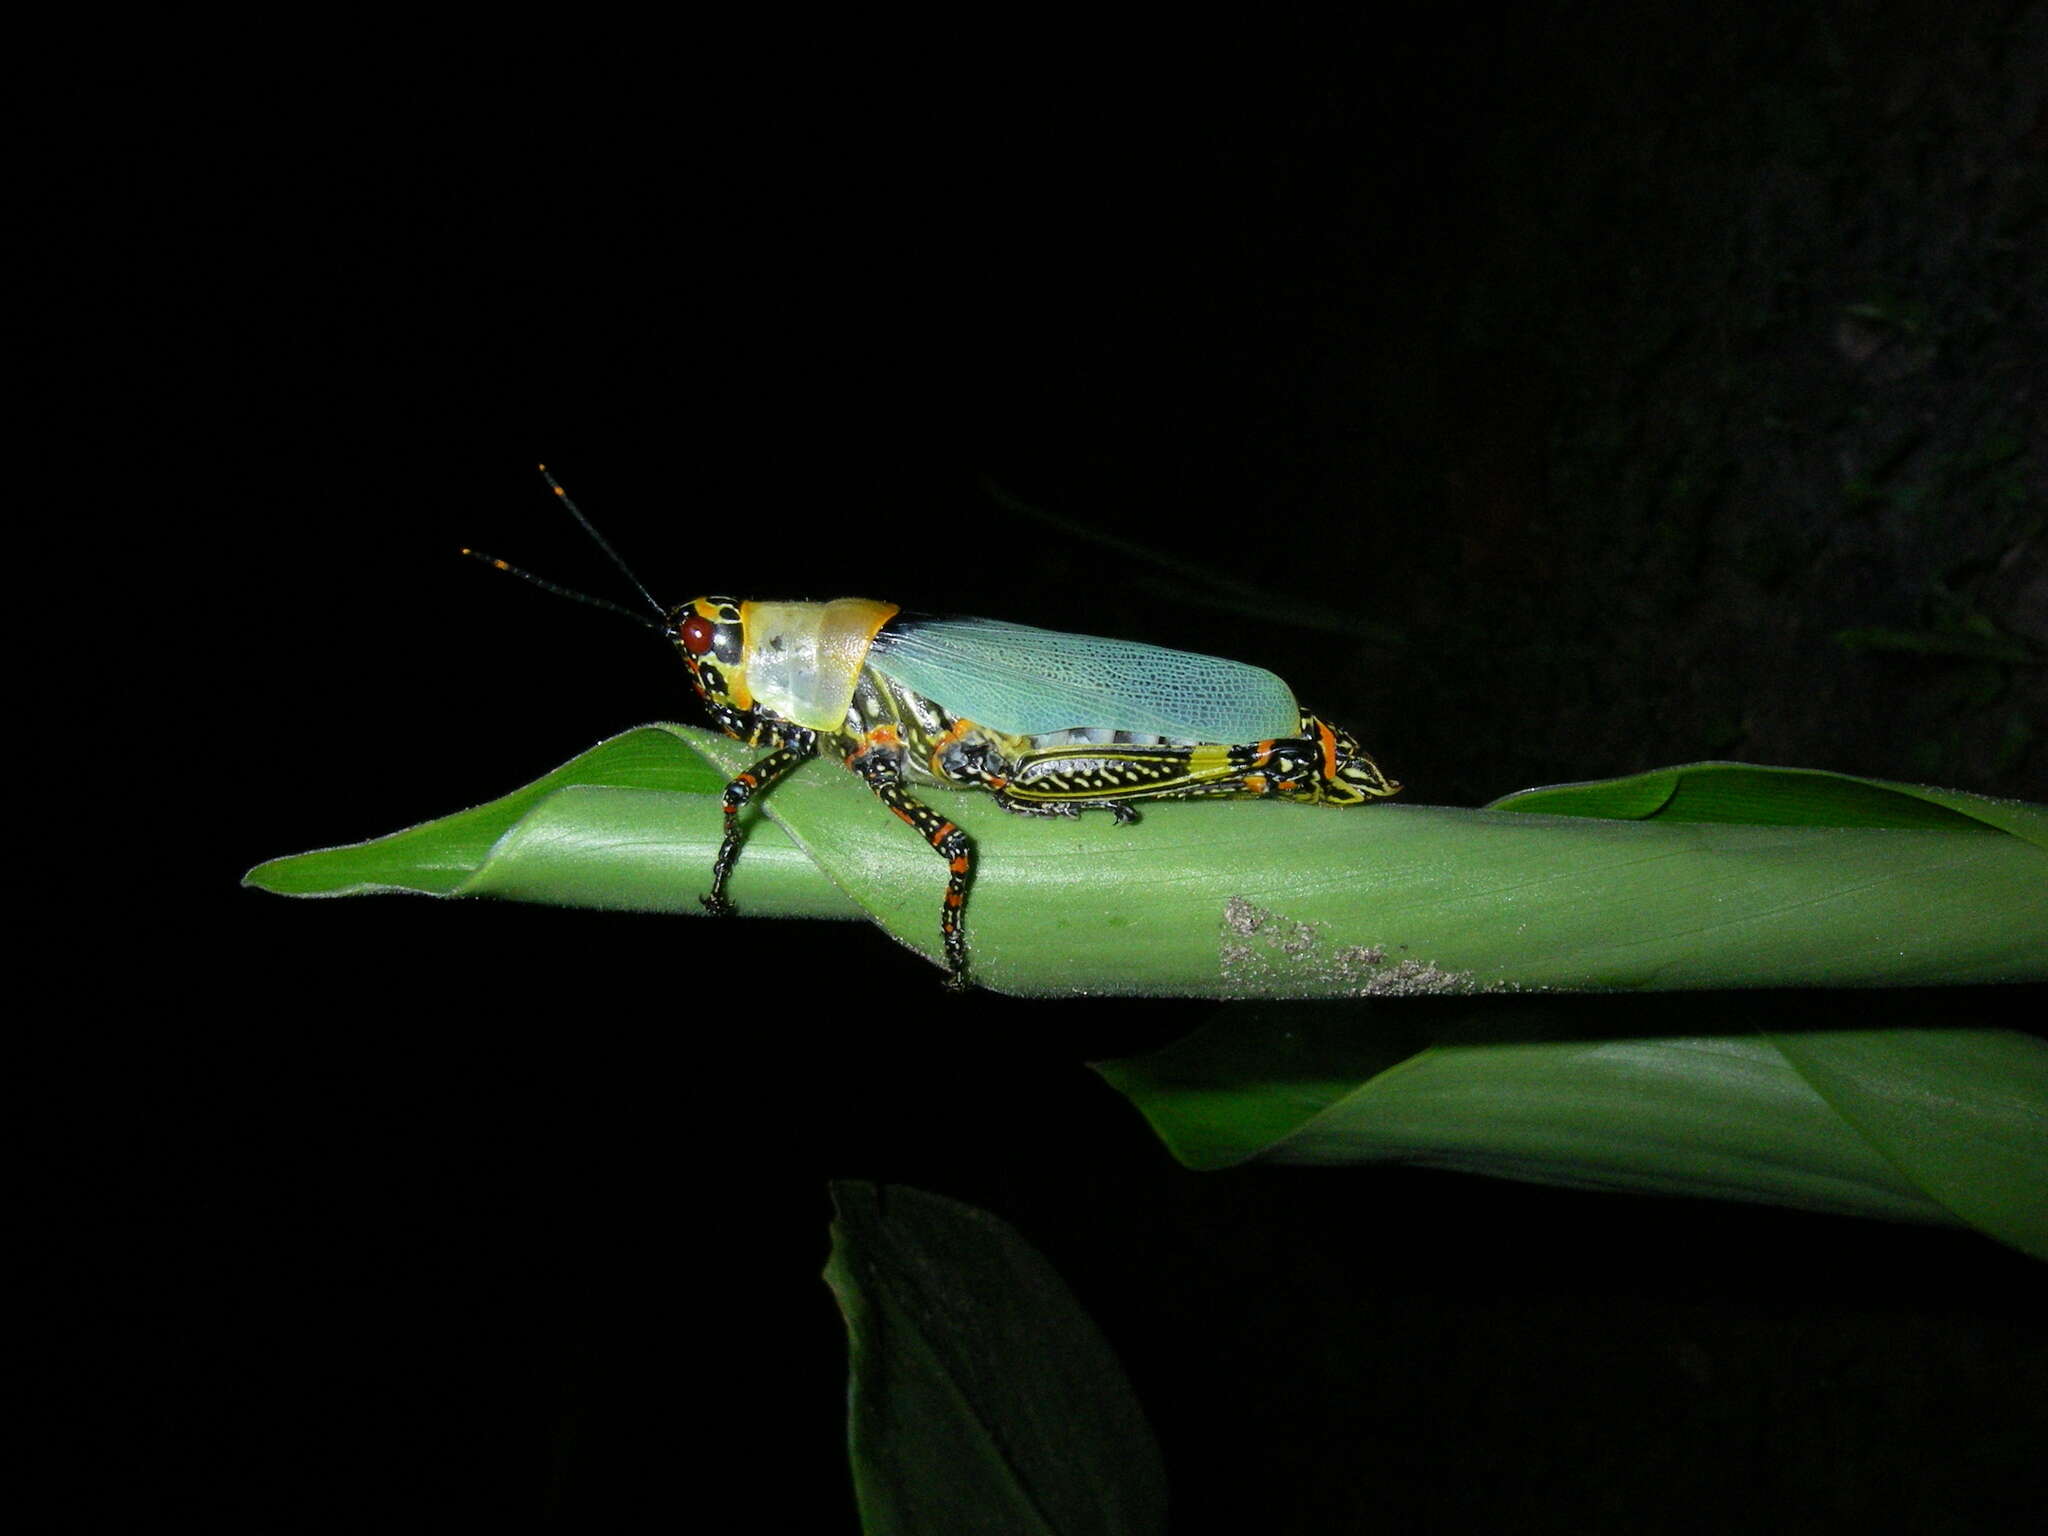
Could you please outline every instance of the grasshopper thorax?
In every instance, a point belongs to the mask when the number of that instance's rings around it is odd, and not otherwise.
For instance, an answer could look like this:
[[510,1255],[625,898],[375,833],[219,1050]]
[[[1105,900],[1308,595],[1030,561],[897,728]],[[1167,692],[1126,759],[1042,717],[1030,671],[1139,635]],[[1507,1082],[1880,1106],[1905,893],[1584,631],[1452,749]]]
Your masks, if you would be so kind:
[[825,603],[736,601],[725,597],[702,597],[671,611],[668,626],[698,690],[710,706],[764,714],[830,733],[842,730],[875,634],[898,611],[895,605],[870,599],[844,598]]

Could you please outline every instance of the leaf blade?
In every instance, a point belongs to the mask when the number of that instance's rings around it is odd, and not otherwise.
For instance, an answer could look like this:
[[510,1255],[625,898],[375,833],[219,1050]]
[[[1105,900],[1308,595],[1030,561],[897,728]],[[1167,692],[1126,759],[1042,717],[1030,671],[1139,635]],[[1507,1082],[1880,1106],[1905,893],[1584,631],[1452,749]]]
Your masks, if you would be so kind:
[[[2029,834],[2041,808],[1932,791],[1910,797],[1936,824],[1833,825],[1656,816],[1634,819],[1384,804],[1343,810],[1268,802],[1163,802],[1146,808],[1140,825],[1008,817],[983,794],[921,792],[972,836],[979,856],[967,923],[975,980],[1024,995],[1116,992],[1241,998],[1430,995],[1507,990],[1649,990],[1743,986],[1891,986],[2048,978],[2048,854]],[[683,726],[631,731],[498,802],[370,843],[259,865],[248,881],[290,895],[404,889],[688,912],[703,889],[723,824],[712,788],[749,764],[755,749]],[[798,770],[754,811],[732,893],[742,912],[871,917],[907,946],[936,957],[944,866],[850,775],[818,763]],[[621,820],[623,802],[570,793],[588,788],[648,790],[638,826]],[[1673,800],[1669,783],[1624,786],[1639,810]],[[589,872],[609,848],[633,868],[610,886]],[[1744,769],[1751,800],[1782,771]],[[565,874],[544,856],[573,844],[581,861]],[[782,834],[813,868],[780,859]]]
[[1145,1536],[1166,1530],[1165,1474],[1156,1443],[1111,1348],[1052,1266],[1012,1228],[985,1212],[917,1189],[841,1180],[831,1186],[837,1214],[825,1275],[848,1327],[851,1374],[848,1432],[856,1492],[866,1532],[945,1536],[964,1528],[1084,1536]]
[[1732,1199],[1850,1215],[1975,1228],[2041,1258],[2048,1250],[2048,1042],[2006,1030],[1961,1027],[1855,1030],[1779,1028],[1717,1037],[1620,1031],[1437,1044],[1410,1051],[1354,1015],[1327,1019],[1253,1009],[1226,1009],[1206,1028],[1148,1055],[1096,1064],[1096,1070],[1138,1108],[1179,1161],[1207,1170],[1257,1161],[1325,1166],[1406,1163],[1572,1187]]

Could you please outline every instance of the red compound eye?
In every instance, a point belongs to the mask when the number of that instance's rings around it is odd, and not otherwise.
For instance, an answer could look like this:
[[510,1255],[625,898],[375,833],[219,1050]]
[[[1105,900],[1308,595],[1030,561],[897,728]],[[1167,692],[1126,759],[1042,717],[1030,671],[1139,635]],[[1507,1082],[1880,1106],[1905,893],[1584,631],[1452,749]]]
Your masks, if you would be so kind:
[[683,648],[692,656],[703,656],[712,650],[716,628],[712,621],[698,615],[685,620],[677,629],[677,636]]

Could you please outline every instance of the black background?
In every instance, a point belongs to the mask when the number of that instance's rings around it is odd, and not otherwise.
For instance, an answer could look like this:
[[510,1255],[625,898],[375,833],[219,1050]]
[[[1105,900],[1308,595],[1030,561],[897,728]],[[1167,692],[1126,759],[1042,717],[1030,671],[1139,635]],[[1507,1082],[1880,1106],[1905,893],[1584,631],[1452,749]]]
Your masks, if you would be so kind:
[[[725,925],[412,899],[292,903],[234,887],[259,859],[377,834],[494,796],[643,719],[693,717],[678,665],[656,638],[461,561],[464,544],[626,600],[530,469],[545,458],[659,595],[865,596],[1217,652],[1273,666],[1430,803],[1719,755],[2041,796],[2042,8],[1834,4],[1801,16],[1593,6],[1280,29],[1112,36],[1035,20],[880,32],[700,23],[683,43],[627,34],[370,41],[369,50],[79,83],[125,113],[52,112],[29,354],[67,429],[30,448],[88,554],[60,583],[114,588],[124,704],[79,726],[117,815],[88,843],[97,943],[67,964],[56,1037],[72,1048],[32,1170],[47,1205],[60,1474],[86,1525],[110,1503],[285,1530],[410,1515],[619,1526],[674,1519],[716,1500],[846,1530],[841,1329],[822,1284],[828,1177],[902,1180],[988,1206],[1041,1246],[1119,1347],[1166,1447],[1181,1529],[1981,1528],[2031,1492],[2048,1370],[2033,1266],[1978,1237],[1696,1204],[1558,1194],[1420,1171],[1184,1173],[1080,1063],[1173,1039],[1202,1018],[1182,1005],[946,998],[926,965],[853,925]],[[1661,1005],[1656,1028],[1730,1029],[1765,1020],[2026,1022],[2038,992],[1870,999],[1707,999]],[[1842,645],[1851,628],[1944,640],[1930,653]]]

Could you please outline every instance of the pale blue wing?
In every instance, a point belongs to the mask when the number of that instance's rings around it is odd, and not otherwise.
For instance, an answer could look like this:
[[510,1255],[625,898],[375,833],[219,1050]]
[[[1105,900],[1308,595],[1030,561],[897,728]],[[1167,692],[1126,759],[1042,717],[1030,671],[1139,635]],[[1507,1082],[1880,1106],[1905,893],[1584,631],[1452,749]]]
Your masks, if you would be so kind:
[[1235,744],[1298,734],[1299,709],[1288,685],[1271,672],[1244,663],[1137,643],[973,618],[898,618],[887,623],[875,637],[867,662],[874,670],[954,713],[1007,734],[1032,735],[1070,729],[1118,730],[1186,741]]

